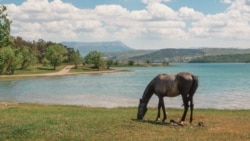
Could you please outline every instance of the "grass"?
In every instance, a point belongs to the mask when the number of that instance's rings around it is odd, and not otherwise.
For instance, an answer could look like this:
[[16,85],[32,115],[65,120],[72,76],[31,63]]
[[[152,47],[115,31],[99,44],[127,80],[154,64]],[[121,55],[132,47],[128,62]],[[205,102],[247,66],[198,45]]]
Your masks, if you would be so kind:
[[[139,121],[135,120],[137,108],[112,108],[112,109],[75,106],[27,104],[10,103],[7,107],[5,104],[0,104],[0,140],[8,140],[12,141],[19,140],[71,140],[133,140],[170,140],[177,141],[181,140],[188,141],[204,140],[213,141],[217,140],[222,141],[250,140],[250,127],[248,122],[250,115],[250,110],[225,110],[203,109],[198,109],[194,111],[194,119],[193,124],[188,124],[185,126],[172,126],[168,123],[155,122],[156,109],[150,108],[143,121]],[[169,120],[171,119],[178,120],[182,113],[182,109],[167,109]],[[204,127],[198,126],[197,124],[202,121],[204,123]]]
[[113,72],[126,72],[129,70],[119,70],[111,68],[109,69],[105,68],[101,68],[98,70],[99,69],[94,69],[88,66],[78,66],[78,67],[77,69],[73,67],[70,71],[72,73],[103,73],[107,72],[105,73],[110,72],[110,73]]
[[31,66],[28,68],[23,70],[17,69],[14,74],[14,75],[25,74],[38,74],[47,73],[56,72],[64,68],[66,65],[61,65],[55,68],[57,69],[55,71],[52,66],[49,66],[45,67],[41,65],[34,65],[36,66]]

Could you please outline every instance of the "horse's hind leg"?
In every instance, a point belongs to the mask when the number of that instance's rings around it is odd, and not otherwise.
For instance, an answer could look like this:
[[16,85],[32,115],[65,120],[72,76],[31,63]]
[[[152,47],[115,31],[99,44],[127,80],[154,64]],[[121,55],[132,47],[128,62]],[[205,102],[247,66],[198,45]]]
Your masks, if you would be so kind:
[[165,121],[167,117],[166,114],[164,101],[163,96],[161,100],[162,104],[162,108],[163,114],[163,118],[162,122],[164,122]]
[[194,106],[193,101],[193,97],[191,96],[189,100],[190,100],[190,108],[191,112],[190,117],[190,121],[188,122],[192,123],[193,117],[193,108]]

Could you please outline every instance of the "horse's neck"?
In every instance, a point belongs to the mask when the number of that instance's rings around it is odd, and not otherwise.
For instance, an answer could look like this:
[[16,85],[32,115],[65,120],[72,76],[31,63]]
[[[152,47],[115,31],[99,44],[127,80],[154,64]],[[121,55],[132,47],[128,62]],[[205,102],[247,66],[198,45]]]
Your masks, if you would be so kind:
[[142,97],[142,101],[147,104],[148,104],[148,103],[152,96],[154,92],[153,84],[152,81],[151,81],[146,88]]

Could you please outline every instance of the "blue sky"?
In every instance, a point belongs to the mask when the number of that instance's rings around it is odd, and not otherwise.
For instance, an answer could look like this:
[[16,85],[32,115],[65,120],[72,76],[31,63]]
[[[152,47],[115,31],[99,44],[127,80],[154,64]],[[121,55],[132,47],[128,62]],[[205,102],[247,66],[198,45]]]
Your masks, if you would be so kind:
[[[212,14],[225,11],[229,4],[223,2],[219,0],[173,0],[173,1],[163,3],[165,4],[176,10],[177,10],[183,6],[185,6],[193,8],[198,11],[202,11],[203,13]],[[63,2],[70,3],[79,8],[95,8],[96,5],[109,4],[117,4],[128,9],[129,10],[139,10],[144,8],[148,5],[138,0],[62,0]],[[18,5],[22,4],[25,0],[0,0],[1,3],[7,4],[14,3]],[[51,1],[53,0],[48,0]]]
[[41,38],[46,40],[50,40],[58,42],[65,41],[104,41],[119,40],[134,48],[141,49],[176,48],[221,47],[249,48],[250,42],[250,0],[0,0],[0,3],[6,5],[8,9],[7,13],[12,21],[12,34],[15,36],[20,36],[28,40],[36,40]]

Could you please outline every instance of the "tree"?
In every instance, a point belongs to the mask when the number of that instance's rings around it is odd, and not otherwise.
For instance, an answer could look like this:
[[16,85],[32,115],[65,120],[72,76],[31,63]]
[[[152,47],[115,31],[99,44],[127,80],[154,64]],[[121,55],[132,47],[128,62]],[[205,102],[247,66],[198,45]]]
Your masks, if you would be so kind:
[[128,63],[129,66],[133,66],[135,62],[133,60],[129,60]]
[[52,44],[54,45],[50,45],[46,50],[45,57],[46,55],[46,57],[50,62],[54,69],[55,71],[56,67],[56,66],[60,65],[66,58],[67,60],[67,49],[63,46],[59,44]]
[[28,48],[27,46],[24,46],[20,51],[20,52],[22,56],[21,67],[19,68],[23,70],[24,69],[25,69],[31,65],[36,63],[37,62],[36,51],[31,49],[32,48]]
[[111,65],[113,65],[113,63],[114,63],[112,59],[109,59],[107,62],[107,69],[110,69]]
[[145,61],[147,65],[148,64],[151,64],[153,62],[151,61],[149,59]]
[[14,72],[16,69],[17,65],[19,65],[22,59],[22,56],[19,50],[17,49],[13,49],[9,47],[4,47],[0,49],[0,74],[3,74],[5,72],[7,74],[14,74]]
[[91,51],[90,53],[86,55],[84,59],[86,64],[92,64],[94,65],[93,68],[97,68],[99,71],[100,67],[101,66],[102,66],[104,61],[103,58],[103,56],[101,52],[95,51]]
[[10,35],[10,27],[11,21],[7,18],[7,14],[4,12],[8,9],[3,5],[0,5],[0,48],[3,47],[5,47],[11,45],[12,41],[12,39]]
[[46,57],[44,57],[41,62],[43,65],[43,66],[47,66],[51,63],[50,62]]
[[42,39],[37,40],[39,41],[32,43],[35,44],[35,47],[38,52],[37,56],[40,63],[41,63],[43,59],[45,56],[47,47],[50,45],[54,45],[52,44],[47,42]]
[[76,52],[74,49],[70,55],[70,59],[69,60],[74,63],[75,67],[76,70],[78,67],[78,63],[79,65],[82,61],[81,56],[78,49]]

